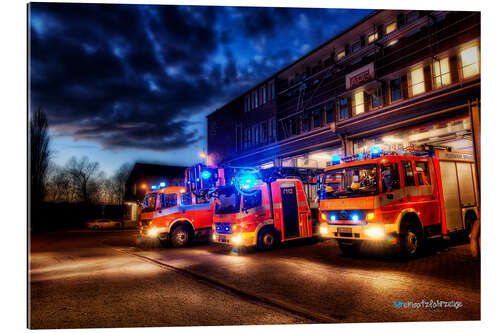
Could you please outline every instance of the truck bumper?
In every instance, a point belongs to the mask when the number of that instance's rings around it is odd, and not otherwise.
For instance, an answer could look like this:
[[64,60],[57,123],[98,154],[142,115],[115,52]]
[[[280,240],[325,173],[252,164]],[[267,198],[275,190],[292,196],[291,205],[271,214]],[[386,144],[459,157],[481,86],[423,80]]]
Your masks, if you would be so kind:
[[320,228],[321,236],[329,238],[352,240],[375,241],[385,242],[387,244],[397,243],[397,233],[395,230],[395,225],[390,224],[370,223],[365,223],[363,224],[354,225],[336,224],[321,224]]
[[251,232],[243,233],[227,234],[223,234],[215,232],[212,235],[212,241],[215,243],[236,246],[244,246],[248,247],[256,245],[256,238],[255,233]]

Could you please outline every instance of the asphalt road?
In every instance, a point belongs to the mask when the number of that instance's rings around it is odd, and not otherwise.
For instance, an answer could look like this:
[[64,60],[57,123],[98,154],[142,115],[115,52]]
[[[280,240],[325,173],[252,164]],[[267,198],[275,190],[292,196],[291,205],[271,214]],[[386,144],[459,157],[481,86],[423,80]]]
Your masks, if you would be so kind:
[[[403,261],[373,246],[366,246],[358,257],[347,257],[342,255],[333,240],[321,241],[313,240],[290,243],[276,250],[267,252],[243,251],[206,243],[197,243],[186,249],[163,248],[149,248],[137,242],[136,231],[111,231],[89,232],[82,231],[49,233],[33,236],[31,242],[29,324],[30,328],[82,328],[111,327],[268,324],[410,321],[480,320],[480,263],[473,260],[466,245],[434,243],[424,255],[412,261]],[[436,301],[459,302],[437,305]],[[419,303],[408,307],[407,302]]]

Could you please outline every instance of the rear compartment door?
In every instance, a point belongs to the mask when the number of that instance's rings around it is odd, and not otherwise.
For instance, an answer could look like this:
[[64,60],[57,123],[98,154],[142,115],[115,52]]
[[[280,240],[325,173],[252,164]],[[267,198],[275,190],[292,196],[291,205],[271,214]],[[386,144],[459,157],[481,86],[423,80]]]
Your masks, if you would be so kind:
[[455,162],[451,161],[440,161],[441,176],[443,196],[443,205],[445,213],[446,223],[448,231],[451,232],[463,229],[460,202],[458,180]]
[[299,221],[299,216],[297,200],[297,191],[294,182],[284,182],[280,184],[280,188],[282,204],[283,214],[283,219],[284,239],[292,238],[300,236]]

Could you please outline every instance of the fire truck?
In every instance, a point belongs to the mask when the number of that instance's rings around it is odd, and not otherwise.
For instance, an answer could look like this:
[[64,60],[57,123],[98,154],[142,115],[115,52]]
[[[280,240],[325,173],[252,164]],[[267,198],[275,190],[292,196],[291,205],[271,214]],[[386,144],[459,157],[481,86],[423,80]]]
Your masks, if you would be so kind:
[[152,186],[150,192],[146,194],[141,215],[140,232],[142,239],[151,244],[158,243],[162,245],[170,244],[175,247],[184,247],[194,238],[208,237],[211,230],[214,202],[208,195],[208,189],[214,187],[217,171],[199,164],[186,170],[185,180],[187,186],[166,187],[164,182]]
[[453,152],[448,148],[425,146],[418,149],[413,148],[406,149],[400,153],[384,152],[374,146],[369,153],[350,156],[341,159],[338,155],[332,158],[332,166],[325,169],[319,190],[320,198],[320,232],[322,236],[336,239],[341,251],[352,254],[358,250],[364,241],[375,241],[387,245],[395,245],[400,253],[408,257],[416,256],[425,240],[433,238],[447,238],[456,233],[464,233],[469,234],[473,223],[478,217],[478,193],[473,154]]
[[222,170],[225,183],[218,187],[213,193],[215,200],[215,206],[213,222],[213,242],[221,244],[250,247],[255,246],[261,250],[270,249],[285,241],[310,237],[318,233],[318,209],[316,183],[315,175],[322,170],[317,169],[284,167],[280,168],[272,168],[258,170],[251,168],[226,168]]

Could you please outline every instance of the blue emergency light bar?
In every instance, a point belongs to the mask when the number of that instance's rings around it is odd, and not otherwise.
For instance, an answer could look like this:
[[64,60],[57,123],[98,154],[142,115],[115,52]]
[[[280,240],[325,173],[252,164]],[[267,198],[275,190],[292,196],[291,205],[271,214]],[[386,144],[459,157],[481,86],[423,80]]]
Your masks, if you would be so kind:
[[211,176],[212,175],[210,171],[206,170],[205,170],[201,173],[201,177],[204,179],[209,179]]
[[156,190],[157,188],[157,186],[156,185],[152,185],[151,188],[152,190]]
[[374,146],[376,147],[372,147],[370,152],[371,152],[372,159],[374,157],[380,157],[380,156],[382,152],[380,147]]
[[341,163],[341,159],[340,155],[333,155],[332,158],[332,165],[337,165]]
[[165,182],[161,182],[160,185],[160,187],[165,187],[166,185],[166,183]]

